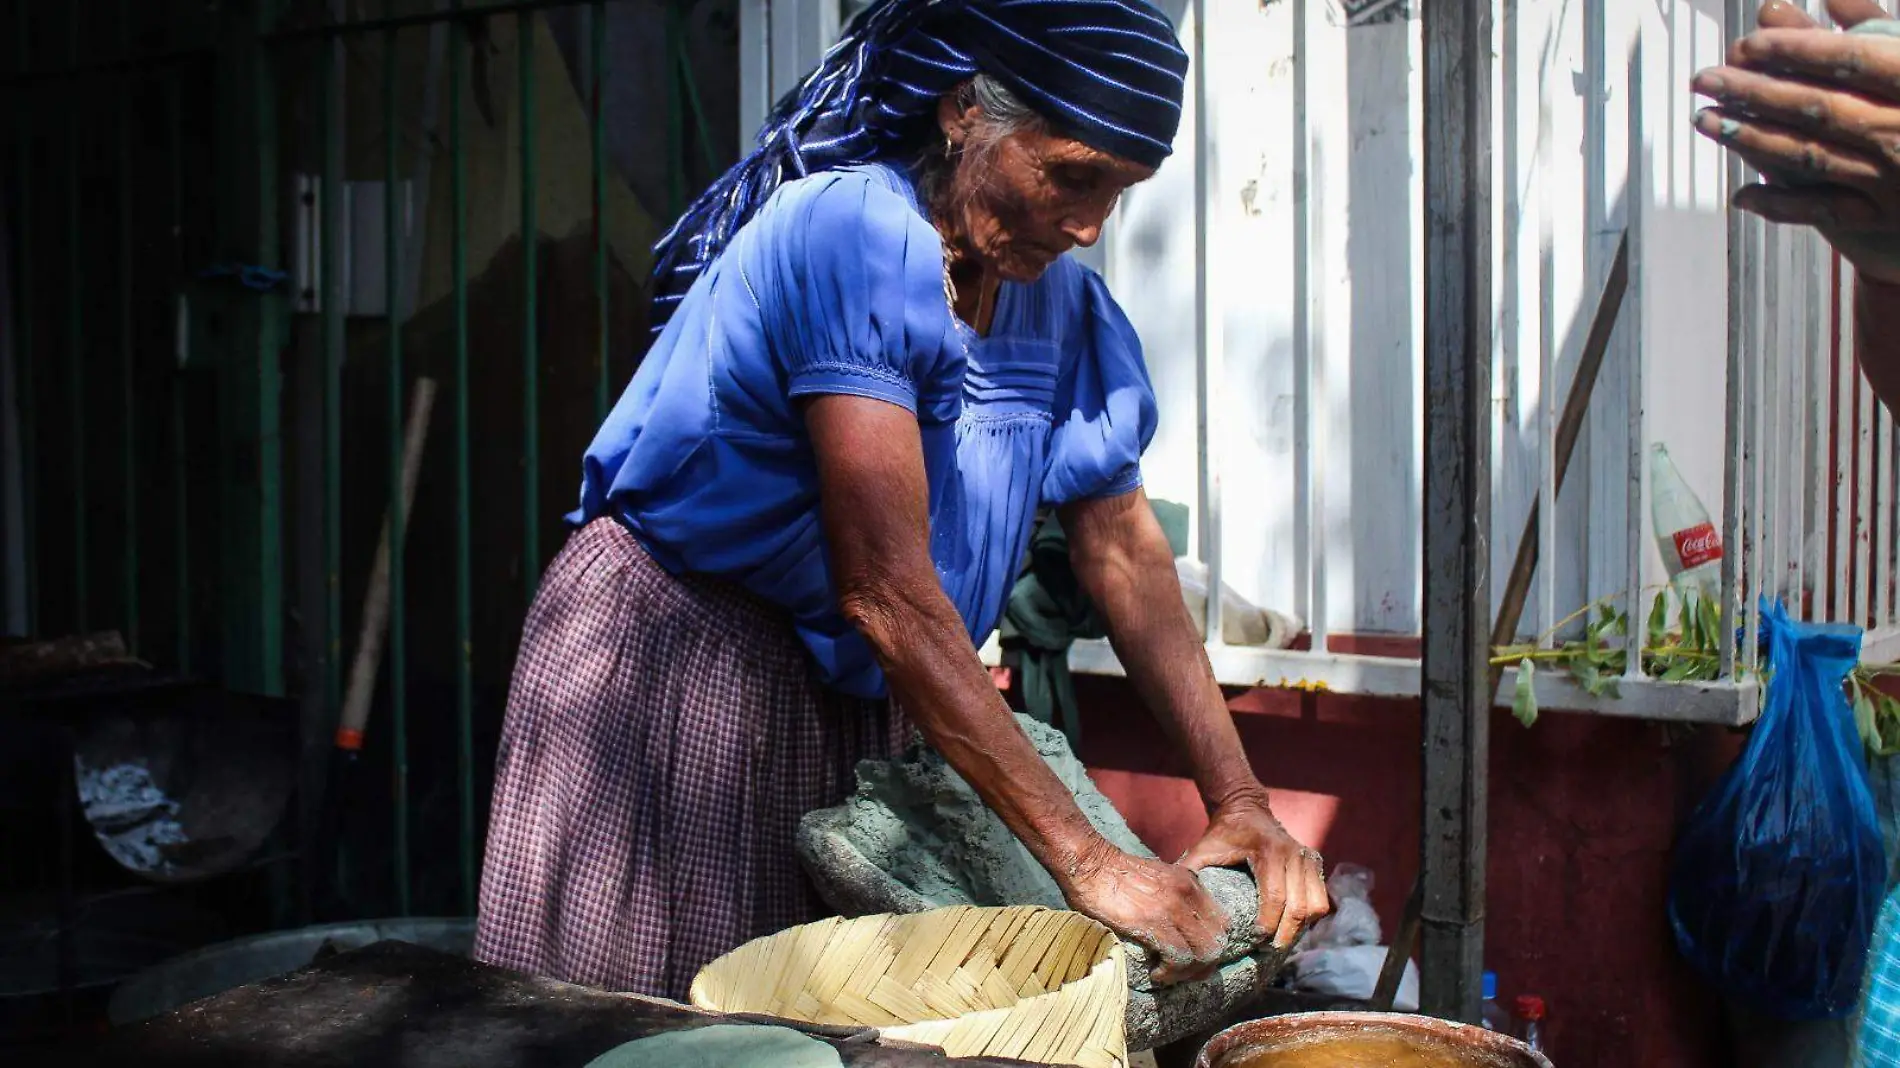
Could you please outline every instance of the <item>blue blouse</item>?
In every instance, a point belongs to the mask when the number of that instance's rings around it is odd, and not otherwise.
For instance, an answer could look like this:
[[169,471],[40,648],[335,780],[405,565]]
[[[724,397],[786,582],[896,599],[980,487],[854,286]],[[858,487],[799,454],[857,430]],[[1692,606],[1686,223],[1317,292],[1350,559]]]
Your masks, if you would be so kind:
[[1140,484],[1140,458],[1155,431],[1156,407],[1136,334],[1096,273],[1061,257],[1032,285],[1003,284],[989,337],[979,337],[953,315],[945,297],[941,240],[902,169],[874,164],[815,175],[783,185],[692,287],[586,452],[578,524],[609,514],[625,522],[664,568],[723,577],[788,610],[825,683],[851,695],[882,697],[886,685],[869,646],[838,610],[820,523],[817,465],[795,397],[846,393],[900,405],[917,416],[929,489],[930,551],[943,587],[977,643],[996,626],[1017,573],[1038,507],[1130,492]]

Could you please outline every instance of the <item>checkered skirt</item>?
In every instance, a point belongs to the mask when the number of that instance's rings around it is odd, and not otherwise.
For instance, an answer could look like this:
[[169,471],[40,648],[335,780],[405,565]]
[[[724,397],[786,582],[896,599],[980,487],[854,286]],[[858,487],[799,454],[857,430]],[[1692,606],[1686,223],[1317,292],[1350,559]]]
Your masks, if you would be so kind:
[[604,518],[576,530],[547,572],[525,625],[500,744],[480,897],[475,956],[487,962],[569,982],[682,999],[699,968],[746,941],[826,914],[793,852],[796,823],[808,810],[837,804],[849,793],[859,759],[887,756],[900,749],[907,727],[888,704],[839,696],[815,682],[804,650],[784,613],[724,581],[664,571],[621,523]]

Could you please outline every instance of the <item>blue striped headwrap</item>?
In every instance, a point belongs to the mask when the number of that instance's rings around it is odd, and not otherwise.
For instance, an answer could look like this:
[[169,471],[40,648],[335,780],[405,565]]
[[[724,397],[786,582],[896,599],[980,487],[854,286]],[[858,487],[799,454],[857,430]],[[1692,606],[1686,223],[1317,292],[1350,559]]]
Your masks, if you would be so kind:
[[814,70],[772,109],[749,154],[704,191],[655,246],[653,330],[662,329],[694,280],[783,181],[862,162],[905,148],[920,149],[937,135],[933,119],[940,98],[980,72],[995,78],[1059,130],[1101,151],[1154,168],[1168,156],[1179,121],[1188,60],[1169,21],[1145,0],[879,0],[859,14]]

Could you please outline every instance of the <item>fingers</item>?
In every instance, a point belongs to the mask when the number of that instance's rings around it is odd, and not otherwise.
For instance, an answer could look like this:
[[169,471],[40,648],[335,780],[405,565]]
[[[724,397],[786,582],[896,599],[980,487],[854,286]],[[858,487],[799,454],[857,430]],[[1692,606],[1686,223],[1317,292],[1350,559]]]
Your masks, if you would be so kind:
[[1206,868],[1231,866],[1241,863],[1245,858],[1243,853],[1235,847],[1210,837],[1203,837],[1185,852],[1176,864],[1190,871],[1199,871]]
[[1835,23],[1843,28],[1851,28],[1865,21],[1889,18],[1888,12],[1878,3],[1868,0],[1828,0],[1828,9],[1830,16]]
[[1287,903],[1274,932],[1273,945],[1277,948],[1291,947],[1304,921],[1308,906],[1308,890],[1302,869],[1305,862],[1301,853],[1294,853],[1286,862],[1283,874]]
[[1162,962],[1151,974],[1155,982],[1162,984],[1195,980],[1211,974],[1218,965],[1225,938],[1226,921],[1219,907],[1191,874],[1176,868],[1181,878],[1171,887],[1175,900],[1167,911],[1170,921],[1166,937],[1156,939],[1156,950]]
[[1873,156],[1900,163],[1900,108],[1848,92],[1735,67],[1725,67],[1702,71],[1691,82],[1695,92],[1717,99],[1724,112],[1743,119],[1763,121],[1811,134]]
[[1879,225],[1881,216],[1878,207],[1864,196],[1850,190],[1831,188],[1794,189],[1758,184],[1739,189],[1733,199],[1734,207],[1779,224],[1811,226],[1825,233],[1871,229]]
[[1882,35],[1817,32],[1810,29],[1764,29],[1736,40],[1728,50],[1728,66],[1772,73],[1797,75],[1837,87],[1851,88],[1881,101],[1900,102],[1900,39]]
[[1287,859],[1269,856],[1257,858],[1251,863],[1259,894],[1259,904],[1254,928],[1256,936],[1263,938],[1271,936],[1276,947],[1284,945],[1280,940],[1289,912],[1292,881],[1289,875],[1290,863]]
[[1317,853],[1309,853],[1306,869],[1306,882],[1308,899],[1310,906],[1306,919],[1309,924],[1332,912],[1330,896],[1325,879],[1323,861]]
[[1330,910],[1319,854],[1309,849],[1300,849],[1287,859],[1283,868],[1286,891],[1286,906],[1274,930],[1273,945],[1279,949],[1291,946],[1305,926]]
[[1884,168],[1866,153],[1779,124],[1743,118],[1726,108],[1702,110],[1694,122],[1699,132],[1737,152],[1752,168],[1768,177],[1791,183],[1843,185],[1878,193],[1890,180]]
[[1758,24],[1763,28],[1790,29],[1808,29],[1817,27],[1817,23],[1799,8],[1782,0],[1772,0],[1762,6],[1758,13]]

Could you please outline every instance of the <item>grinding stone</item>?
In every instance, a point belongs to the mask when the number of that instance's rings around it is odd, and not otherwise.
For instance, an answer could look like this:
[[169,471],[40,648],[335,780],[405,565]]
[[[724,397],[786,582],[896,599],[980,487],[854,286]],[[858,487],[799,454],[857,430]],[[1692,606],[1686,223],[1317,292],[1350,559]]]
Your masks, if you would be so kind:
[[[861,762],[856,792],[844,805],[812,812],[800,823],[799,854],[828,904],[847,917],[883,912],[909,913],[958,904],[1067,906],[1054,880],[946,761],[918,738],[898,760]],[[1128,942],[1131,992],[1127,1021],[1129,1048],[1140,1051],[1219,1027],[1269,983],[1285,961],[1286,951],[1259,946],[1252,930],[1258,906],[1257,886],[1244,870],[1212,869],[1198,873],[1202,884],[1230,918],[1219,973],[1197,982],[1152,989],[1146,950]],[[1143,857],[1154,857],[1089,778],[1061,732],[1028,717],[1017,716],[1019,723],[1096,828],[1118,848]]]

